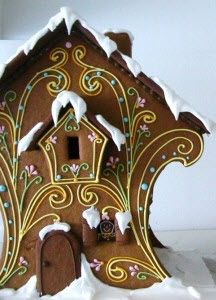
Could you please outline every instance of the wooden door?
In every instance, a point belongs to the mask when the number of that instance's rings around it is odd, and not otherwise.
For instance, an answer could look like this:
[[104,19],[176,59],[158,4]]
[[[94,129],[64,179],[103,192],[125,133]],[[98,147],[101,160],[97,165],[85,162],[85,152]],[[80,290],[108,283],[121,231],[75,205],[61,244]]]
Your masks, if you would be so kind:
[[57,231],[53,231],[46,235],[42,242],[40,239],[37,246],[37,287],[41,296],[46,294],[53,295],[57,293],[62,290],[72,282],[72,281],[81,276],[81,261],[80,246],[77,240],[71,232]]

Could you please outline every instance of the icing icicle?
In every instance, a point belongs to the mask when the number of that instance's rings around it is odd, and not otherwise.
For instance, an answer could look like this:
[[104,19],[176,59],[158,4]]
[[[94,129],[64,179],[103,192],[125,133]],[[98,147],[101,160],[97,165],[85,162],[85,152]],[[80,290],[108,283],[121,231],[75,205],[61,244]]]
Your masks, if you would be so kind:
[[91,229],[95,228],[99,225],[100,221],[100,214],[97,208],[94,208],[94,206],[91,206],[90,208],[84,211],[83,211],[82,215],[85,220],[86,220],[88,224]]
[[26,151],[33,140],[34,136],[40,129],[43,125],[43,122],[39,122],[19,141],[18,146],[18,155],[19,155],[24,151]]
[[96,118],[99,123],[109,131],[111,135],[113,140],[117,147],[120,152],[121,148],[121,145],[124,144],[125,144],[126,140],[125,135],[117,128],[112,125],[107,121],[106,121],[102,115],[96,115]]
[[122,234],[124,234],[126,229],[128,228],[128,225],[131,221],[132,220],[132,216],[130,211],[126,211],[124,212],[117,212],[115,215],[116,219],[118,223],[119,228]]
[[74,109],[77,122],[78,124],[85,113],[87,109],[86,103],[85,102],[80,96],[73,92],[69,91],[63,91],[61,92],[60,92],[52,104],[52,115],[55,126],[57,126],[58,119],[61,108],[64,107],[69,103],[73,106]]

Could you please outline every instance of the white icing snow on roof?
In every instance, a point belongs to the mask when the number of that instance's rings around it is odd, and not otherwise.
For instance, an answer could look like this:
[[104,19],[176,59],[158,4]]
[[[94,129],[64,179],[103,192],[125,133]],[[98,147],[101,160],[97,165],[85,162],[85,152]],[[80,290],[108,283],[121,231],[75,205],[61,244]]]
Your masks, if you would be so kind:
[[65,232],[69,232],[71,228],[69,224],[61,222],[56,222],[54,223],[46,226],[39,231],[39,236],[41,240],[43,240],[46,234],[52,231],[60,230]]
[[[43,300],[73,300],[77,299],[82,300],[101,300],[105,299],[122,300],[141,300],[145,299],[166,300],[181,300],[202,299],[209,300],[214,298],[206,296],[206,294],[215,296],[215,289],[202,289],[202,297],[200,294],[195,288],[184,286],[180,280],[174,277],[164,279],[164,281],[160,283],[156,283],[149,288],[129,289],[119,288],[107,285],[95,277],[89,263],[84,254],[81,254],[81,277],[74,280],[71,284],[54,296],[46,295],[42,297]],[[37,281],[36,276],[32,276],[26,284],[17,290],[11,289],[1,289],[0,294],[1,300],[18,300],[25,299],[38,300],[42,299],[36,289]]]
[[117,147],[120,152],[121,149],[121,145],[124,144],[125,144],[126,140],[125,136],[119,129],[112,125],[101,115],[96,115],[96,118],[99,123],[109,131],[111,135],[113,140]]
[[124,234],[126,229],[128,228],[129,221],[130,223],[132,219],[131,211],[130,213],[130,211],[127,211],[123,212],[117,212],[115,215],[116,219],[118,223],[119,228],[122,234]]
[[82,215],[85,220],[86,220],[88,224],[91,229],[95,228],[99,225],[100,221],[100,214],[98,210],[98,209],[93,206],[92,206],[89,208],[84,211],[83,211]]
[[[30,51],[34,48],[38,41],[50,31],[53,32],[62,21],[65,21],[65,26],[66,24],[68,34],[70,34],[73,25],[78,19],[81,24],[86,29],[93,34],[98,43],[105,52],[108,57],[115,51],[117,50],[117,44],[108,37],[103,34],[98,32],[87,24],[81,17],[73,12],[70,8],[66,7],[62,7],[59,13],[57,14],[49,20],[48,24],[34,35],[20,47],[17,50],[16,54],[10,57],[4,64],[0,64],[0,80],[3,75],[7,66],[19,53],[24,52],[27,56]],[[200,114],[195,111],[189,104],[184,101],[178,96],[172,92],[167,86],[162,83],[158,81],[157,83],[164,89],[166,100],[171,110],[177,118],[181,111],[188,111],[192,113],[202,121],[208,131],[212,131],[212,128],[215,128],[215,124],[204,117]],[[135,77],[141,72],[141,68],[139,64],[134,60],[128,56],[124,55],[119,52],[127,65],[128,68]],[[119,30],[115,30],[112,32],[116,32]],[[157,78],[154,79],[156,82]]]
[[98,43],[105,52],[106,52],[108,58],[115,50],[117,50],[117,44],[112,40],[108,37],[101,33],[96,31],[96,30],[89,26],[87,24],[85,21],[80,20],[82,26],[92,33],[93,37],[94,36]]
[[139,76],[138,75],[142,70],[142,69],[139,63],[130,57],[121,53],[120,52],[121,56],[127,65],[128,69],[131,71],[134,76],[135,77]]
[[165,99],[168,105],[176,120],[178,120],[179,114],[182,112],[189,112],[193,114],[195,116],[203,123],[207,130],[211,133],[216,130],[216,123],[212,121],[205,117],[194,109],[189,103],[184,100],[171,89],[168,85],[158,78],[156,77],[151,78],[163,89],[164,93]]
[[105,52],[108,57],[116,50],[117,50],[117,46],[115,42],[110,39],[106,36],[98,32],[88,25],[80,16],[76,14],[68,7],[62,7],[59,13],[52,17],[49,21],[47,25],[40,30],[35,34],[21,46],[17,49],[16,53],[7,60],[5,64],[0,64],[0,78],[3,76],[6,65],[10,63],[15,57],[23,51],[27,56],[35,46],[40,39],[46,35],[49,31],[53,32],[63,20],[67,28],[68,35],[70,35],[73,24],[78,20],[80,21],[81,25],[94,35],[98,43]]
[[121,29],[115,28],[113,29],[109,28],[104,30],[103,29],[102,33],[105,34],[110,32],[118,34],[119,33],[126,33],[128,35],[131,42],[131,44],[132,44],[134,40],[134,36],[133,35],[131,32],[131,31],[125,29]]
[[39,129],[43,126],[43,122],[39,122],[19,141],[18,146],[18,155],[19,155],[24,151],[26,151],[33,140],[34,136]]
[[71,91],[63,91],[59,93],[54,101],[53,101],[51,110],[53,119],[55,126],[57,126],[58,119],[61,108],[64,107],[69,103],[73,106],[74,109],[77,122],[78,124],[85,113],[87,109],[86,103],[85,102],[80,96],[75,93]]

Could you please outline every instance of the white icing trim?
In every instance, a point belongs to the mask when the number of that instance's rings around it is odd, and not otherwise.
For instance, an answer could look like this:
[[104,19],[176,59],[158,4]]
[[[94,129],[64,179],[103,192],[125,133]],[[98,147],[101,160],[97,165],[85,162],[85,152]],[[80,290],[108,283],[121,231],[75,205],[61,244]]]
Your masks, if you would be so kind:
[[89,26],[87,24],[85,21],[81,21],[81,25],[93,34],[98,43],[101,47],[106,53],[107,57],[109,58],[112,53],[117,50],[117,44],[107,36],[106,36],[103,34],[96,31],[96,30]]
[[139,63],[130,57],[121,53],[120,52],[121,56],[127,65],[128,68],[134,76],[135,77],[139,76],[138,75],[142,70],[142,69]]
[[54,101],[53,101],[51,110],[53,119],[55,126],[57,126],[58,119],[61,108],[64,107],[69,103],[73,106],[74,109],[77,122],[78,124],[85,113],[87,109],[86,103],[85,102],[80,96],[75,93],[71,91],[63,91],[61,92],[60,92]]
[[17,49],[16,53],[9,58],[5,63],[0,66],[0,78],[3,76],[6,66],[17,56],[23,51],[27,56],[35,46],[40,39],[46,35],[49,31],[53,32],[59,26],[62,21],[64,21],[67,29],[68,35],[70,35],[73,24],[78,20],[80,21],[81,25],[94,35],[98,43],[105,52],[108,57],[116,50],[117,50],[117,46],[115,42],[110,39],[106,36],[98,32],[91,27],[87,25],[86,21],[82,19],[79,15],[74,13],[69,7],[62,7],[58,13],[49,20],[47,25],[40,30],[29,39],[22,45]]
[[91,229],[95,228],[99,225],[101,218],[100,219],[100,214],[97,208],[94,208],[94,206],[92,206],[89,208],[84,211],[83,211],[82,215],[85,220],[86,220],[88,224]]
[[33,140],[34,136],[40,129],[43,125],[43,122],[39,122],[19,141],[18,146],[18,150],[17,148],[18,154],[19,155],[24,151],[26,151]]
[[132,44],[134,40],[134,36],[131,31],[125,29],[113,28],[115,29],[111,28],[109,28],[102,31],[103,34],[109,33],[109,32],[118,34],[119,33],[126,33],[128,35],[131,42],[131,44]]
[[2,77],[5,71],[6,65],[7,64],[1,63],[0,66],[0,79]]
[[125,136],[119,129],[112,125],[107,121],[106,120],[102,115],[96,115],[96,118],[99,123],[109,131],[111,135],[113,140],[117,147],[120,152],[121,148],[121,145],[124,144],[125,144],[126,140]]
[[132,219],[132,216],[130,211],[127,211],[123,212],[117,212],[115,215],[115,217],[118,223],[119,228],[122,234],[124,234],[126,229],[128,228],[128,226]]
[[61,222],[56,222],[54,223],[46,226],[39,231],[39,236],[41,240],[43,240],[47,233],[51,232],[52,231],[60,230],[65,232],[69,232],[71,228],[71,226],[69,224]]
[[205,117],[194,109],[189,103],[184,100],[171,89],[168,85],[158,78],[156,77],[151,78],[163,89],[166,102],[174,116],[177,121],[181,112],[189,112],[191,113],[199,119],[210,133],[211,133],[216,130],[216,123],[212,121]]

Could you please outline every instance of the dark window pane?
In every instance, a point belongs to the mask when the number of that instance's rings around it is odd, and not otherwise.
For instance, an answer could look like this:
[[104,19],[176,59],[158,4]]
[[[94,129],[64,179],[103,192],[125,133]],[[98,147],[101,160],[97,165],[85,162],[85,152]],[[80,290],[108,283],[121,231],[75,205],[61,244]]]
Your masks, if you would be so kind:
[[78,159],[80,158],[79,151],[79,141],[78,137],[69,137],[67,138],[68,144],[68,153],[69,159]]

